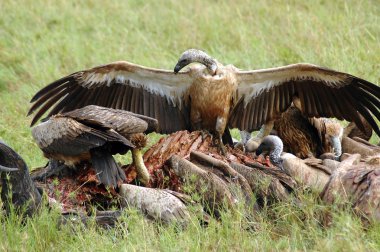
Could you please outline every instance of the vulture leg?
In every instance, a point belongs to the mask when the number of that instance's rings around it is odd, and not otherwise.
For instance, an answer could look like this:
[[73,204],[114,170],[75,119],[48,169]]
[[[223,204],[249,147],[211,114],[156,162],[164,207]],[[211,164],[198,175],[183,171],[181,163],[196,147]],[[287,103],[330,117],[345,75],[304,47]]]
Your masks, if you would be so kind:
[[248,152],[252,152],[256,150],[260,144],[262,140],[265,136],[269,135],[273,128],[274,124],[274,120],[272,120],[263,125],[260,130],[257,136],[248,140],[245,147]]
[[124,171],[119,167],[111,154],[107,150],[100,148],[95,148],[90,150],[91,158],[92,163],[98,178],[100,182],[106,186],[113,186],[115,189],[118,185],[119,181],[123,182],[126,178]]
[[226,148],[223,143],[222,137],[222,133],[221,135],[218,131],[217,133],[216,136],[217,134],[216,144],[220,153],[224,156],[228,153],[227,152]]
[[[215,129],[216,131],[216,143],[219,150],[221,154],[225,156],[227,152],[226,148],[223,143],[223,135],[228,128],[224,127],[226,126],[226,119],[220,116],[218,116],[216,121],[216,125]],[[231,136],[230,138],[232,139]]]
[[44,168],[42,172],[38,172],[32,175],[32,180],[43,181],[48,178],[55,175],[57,176],[62,175],[63,172],[61,172],[66,170],[64,169],[68,169],[68,166],[57,160],[51,159],[50,159],[48,163],[46,168]]
[[227,145],[233,146],[234,143],[230,132],[229,128],[227,127],[224,132],[223,137],[222,135],[222,140],[224,144],[229,144]]
[[142,149],[136,148],[134,149],[132,149],[132,156],[133,162],[136,167],[138,176],[143,185],[147,185],[148,184],[150,179],[150,175],[148,170],[145,165],[143,160],[143,156],[141,150]]
[[240,134],[241,140],[240,141],[235,143],[234,146],[234,148],[241,149],[239,150],[245,151],[245,147],[247,143],[251,136],[251,133],[247,131],[243,130],[239,132],[241,133]]
[[246,145],[248,141],[251,137],[251,133],[247,131],[243,130],[244,131],[240,131],[241,141],[243,145]]
[[32,181],[29,174],[29,170],[23,159],[12,149],[4,143],[0,141],[0,159],[1,171],[13,170],[15,169],[7,167],[18,167],[18,170],[10,173],[1,173],[1,180],[2,184],[1,197],[3,205],[8,215],[13,207],[17,212],[24,213],[28,216],[33,215],[39,207],[41,200],[41,195],[34,183]]
[[132,149],[132,159],[135,166],[136,167],[137,175],[142,184],[146,186],[148,185],[150,178],[150,174],[144,163],[143,156],[141,150],[145,147],[147,143],[147,136],[141,133],[136,133],[138,134],[133,134],[129,139],[134,146],[136,147]]

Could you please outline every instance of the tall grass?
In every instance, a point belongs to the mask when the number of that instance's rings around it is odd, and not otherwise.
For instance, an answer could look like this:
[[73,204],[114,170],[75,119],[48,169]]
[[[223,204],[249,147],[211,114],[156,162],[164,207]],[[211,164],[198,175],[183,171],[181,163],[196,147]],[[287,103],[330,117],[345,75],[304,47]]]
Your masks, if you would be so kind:
[[[26,117],[30,99],[37,90],[54,80],[75,71],[117,60],[124,60],[151,67],[172,69],[182,51],[191,47],[203,49],[224,64],[231,63],[242,69],[251,69],[276,66],[298,62],[310,62],[354,74],[375,83],[380,83],[380,5],[378,1],[266,1],[262,0],[210,1],[141,1],[137,0],[125,1],[62,1],[0,0],[0,137],[17,150],[31,167],[42,166],[46,161],[32,139],[29,128],[30,118]],[[208,228],[201,228],[194,222],[187,231],[177,232],[172,228],[158,227],[141,219],[135,212],[127,216],[129,231],[121,229],[105,231],[94,228],[57,228],[53,223],[57,216],[48,211],[22,225],[15,219],[3,219],[0,248],[7,250],[156,250],[252,249],[277,250],[287,249],[342,250],[379,250],[380,236],[380,226],[374,226],[365,231],[358,220],[348,212],[335,212],[334,225],[326,230],[313,218],[313,213],[320,207],[315,199],[310,199],[309,205],[303,210],[280,205],[275,209],[276,215],[263,213],[255,231],[245,230],[246,222],[240,215],[227,213],[223,222],[213,221]]]

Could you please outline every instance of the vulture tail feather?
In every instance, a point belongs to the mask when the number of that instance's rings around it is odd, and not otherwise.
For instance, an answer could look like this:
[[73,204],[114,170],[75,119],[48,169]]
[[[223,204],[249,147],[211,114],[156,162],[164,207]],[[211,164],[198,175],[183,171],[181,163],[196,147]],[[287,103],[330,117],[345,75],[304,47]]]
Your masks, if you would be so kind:
[[119,167],[111,154],[105,150],[100,148],[97,148],[90,150],[91,156],[91,161],[94,169],[100,182],[106,186],[111,186],[115,188],[118,186],[119,181],[123,182],[126,178],[124,171]]

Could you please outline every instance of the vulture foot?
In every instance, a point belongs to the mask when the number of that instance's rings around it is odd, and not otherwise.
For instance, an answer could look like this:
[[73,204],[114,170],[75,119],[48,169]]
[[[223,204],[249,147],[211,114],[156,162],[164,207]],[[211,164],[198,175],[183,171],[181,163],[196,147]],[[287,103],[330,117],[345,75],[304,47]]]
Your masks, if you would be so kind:
[[221,155],[226,156],[227,154],[227,150],[224,144],[223,143],[222,138],[222,134],[218,134],[218,136],[215,140],[215,145],[217,146],[218,150],[218,151]]
[[59,161],[52,159],[50,159],[47,165],[46,169],[42,169],[41,172],[36,172],[35,174],[31,175],[32,180],[42,181],[45,180],[50,177],[54,176],[58,176],[63,174],[66,169],[69,169],[69,167]]
[[221,141],[218,146],[219,153],[224,156],[228,155],[227,154],[227,150],[223,143]]
[[234,148],[238,149],[244,152],[245,152],[245,146],[242,142],[238,142],[234,144]]

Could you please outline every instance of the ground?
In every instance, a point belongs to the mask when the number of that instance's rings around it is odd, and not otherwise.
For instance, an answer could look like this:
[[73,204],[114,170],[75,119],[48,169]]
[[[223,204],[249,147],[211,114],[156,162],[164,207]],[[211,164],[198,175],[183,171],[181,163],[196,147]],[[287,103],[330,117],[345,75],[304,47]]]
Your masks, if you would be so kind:
[[[26,116],[32,95],[46,84],[72,72],[113,61],[122,60],[157,68],[172,69],[183,51],[191,47],[203,49],[224,64],[232,64],[241,69],[252,69],[277,66],[299,62],[308,62],[347,72],[375,83],[380,83],[380,5],[378,1],[251,1],[247,0],[229,1],[131,1],[33,1],[29,0],[19,1],[2,0],[0,11],[0,137],[22,155],[31,168],[41,166],[47,162],[31,137],[29,126],[31,118]],[[301,209],[282,204],[263,212],[259,217],[256,230],[249,230],[243,213],[239,214],[225,213],[221,222],[213,221],[208,228],[202,228],[195,222],[185,231],[179,232],[173,227],[161,227],[145,221],[133,210],[125,214],[128,224],[128,231],[122,226],[112,230],[99,230],[94,227],[65,227],[59,228],[54,224],[57,216],[56,212],[45,209],[41,215],[29,220],[24,226],[16,216],[9,219],[1,217],[2,229],[0,233],[0,250],[151,250],[228,250],[250,250],[254,249],[273,250],[380,250],[380,225],[375,225],[365,229],[357,218],[349,212],[341,212],[331,209],[335,216],[333,225],[328,228],[322,227],[318,221],[317,214],[325,208],[314,195],[305,195],[305,206]],[[153,143],[160,136],[151,134],[150,139]],[[118,157],[121,162],[129,162],[129,157]],[[378,142],[376,135],[371,141]]]

